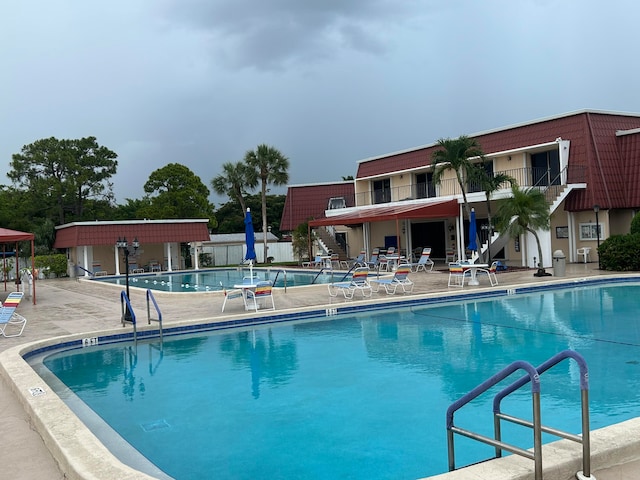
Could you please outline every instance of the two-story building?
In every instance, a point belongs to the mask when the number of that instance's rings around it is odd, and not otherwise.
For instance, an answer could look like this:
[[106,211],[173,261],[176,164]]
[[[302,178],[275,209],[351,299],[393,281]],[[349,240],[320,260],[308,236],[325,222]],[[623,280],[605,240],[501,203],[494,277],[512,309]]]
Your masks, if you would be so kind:
[[[551,230],[538,232],[543,248],[542,266],[551,267],[553,251],[562,250],[570,261],[581,261],[585,257],[577,255],[579,249],[591,250],[587,260],[597,261],[597,243],[612,235],[628,233],[631,219],[640,207],[640,114],[585,110],[533,121],[472,135],[484,153],[489,173],[503,172],[514,178],[521,188],[535,187],[544,192],[549,202],[551,215]],[[462,193],[453,171],[446,171],[438,185],[433,182],[433,154],[439,146],[435,143],[359,161],[355,183],[355,206],[325,210],[324,216],[310,221],[308,225],[317,229],[328,228],[345,238],[351,252],[395,246],[406,254],[425,246],[432,247],[432,257],[444,259],[452,249],[459,258],[464,257],[468,220],[463,212]],[[475,210],[483,253],[490,249],[491,256],[518,265],[533,267],[539,262],[535,238],[529,234],[513,240],[495,233],[489,238],[488,212],[485,193],[476,185],[468,183],[468,201]],[[510,187],[506,185],[491,196],[491,210],[495,212],[496,202],[511,195]]]

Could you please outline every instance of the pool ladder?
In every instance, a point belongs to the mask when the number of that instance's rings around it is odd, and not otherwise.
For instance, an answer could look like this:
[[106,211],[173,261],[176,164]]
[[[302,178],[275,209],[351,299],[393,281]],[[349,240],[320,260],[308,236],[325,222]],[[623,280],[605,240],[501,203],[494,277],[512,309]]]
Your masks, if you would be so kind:
[[[503,450],[534,460],[535,480],[542,480],[542,432],[550,434],[582,444],[582,462],[583,470],[576,473],[577,480],[595,480],[590,471],[590,437],[588,395],[588,370],[584,358],[573,350],[565,350],[550,358],[536,369],[530,363],[523,361],[514,362],[475,388],[452,404],[447,410],[446,421],[448,448],[449,471],[455,470],[454,433],[495,447],[495,458],[501,457]],[[577,435],[542,425],[540,410],[540,375],[563,360],[573,358],[577,362],[580,372],[581,405],[582,415],[582,435]],[[454,415],[456,411],[513,373],[518,370],[524,370],[527,374],[496,394],[493,401],[494,421],[494,438],[466,430],[454,425]],[[525,385],[531,381],[533,412],[533,422],[502,413],[500,406],[502,400]],[[501,435],[501,421],[507,421],[533,429],[534,444],[533,452],[503,442]]]
[[[132,324],[134,335],[134,341],[137,341],[137,325],[136,316],[125,290],[121,291],[121,322],[123,327],[128,323]],[[158,322],[159,326],[159,331],[160,341],[162,342],[163,333],[162,322],[162,314],[151,290],[147,289],[146,294],[147,310],[148,324],[150,325],[152,321]],[[151,305],[152,303],[157,314],[157,318],[153,318],[151,315]]]

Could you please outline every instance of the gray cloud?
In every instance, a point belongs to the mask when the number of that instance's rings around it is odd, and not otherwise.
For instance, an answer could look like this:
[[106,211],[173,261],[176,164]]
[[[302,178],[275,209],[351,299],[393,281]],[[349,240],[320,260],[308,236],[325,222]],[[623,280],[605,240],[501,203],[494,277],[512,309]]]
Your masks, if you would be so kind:
[[172,161],[186,164],[208,184],[226,161],[236,161],[260,143],[270,143],[291,158],[290,183],[324,182],[355,174],[357,160],[432,142],[443,136],[453,137],[584,108],[640,112],[635,83],[640,67],[635,59],[635,24],[640,6],[630,0],[613,0],[605,4],[593,0],[487,1],[305,0],[113,0],[107,3],[77,0],[23,1],[6,4],[0,19],[0,57],[4,63],[0,103],[3,121],[0,131],[0,164],[6,172],[12,155],[24,145],[44,137],[75,138],[92,135],[119,155],[119,170],[114,180],[117,199],[138,198],[150,173]]

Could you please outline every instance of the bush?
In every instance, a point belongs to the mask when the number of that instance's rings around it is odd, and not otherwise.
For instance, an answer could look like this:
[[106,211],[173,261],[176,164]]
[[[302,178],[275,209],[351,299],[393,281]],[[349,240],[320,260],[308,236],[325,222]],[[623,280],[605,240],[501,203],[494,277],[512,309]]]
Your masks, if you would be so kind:
[[640,271],[640,255],[637,254],[640,250],[640,232],[626,235],[615,235],[608,238],[601,244],[598,251],[600,260],[600,267],[605,270],[622,271]]
[[630,225],[630,233],[633,234],[640,234],[640,213],[637,213],[633,218]]
[[35,256],[34,260],[36,268],[40,270],[40,269],[47,268],[50,273],[54,273],[58,277],[62,277],[67,275],[67,258],[65,254],[52,254],[50,255],[43,255]]

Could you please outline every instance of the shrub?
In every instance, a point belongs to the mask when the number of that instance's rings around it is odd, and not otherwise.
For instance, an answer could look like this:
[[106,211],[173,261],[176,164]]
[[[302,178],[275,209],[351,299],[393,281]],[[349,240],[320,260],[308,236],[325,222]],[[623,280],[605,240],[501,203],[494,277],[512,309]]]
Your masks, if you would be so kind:
[[66,276],[67,272],[67,258],[65,254],[53,254],[49,255],[43,255],[35,256],[34,260],[36,268],[39,269],[48,268],[50,273],[55,273],[57,277]]
[[640,271],[640,255],[637,254],[640,250],[640,233],[636,233],[625,235],[615,235],[608,238],[601,244],[598,251],[599,255],[601,268],[606,270],[623,271]]
[[633,234],[640,234],[640,213],[637,213],[633,218],[630,225],[630,233]]

